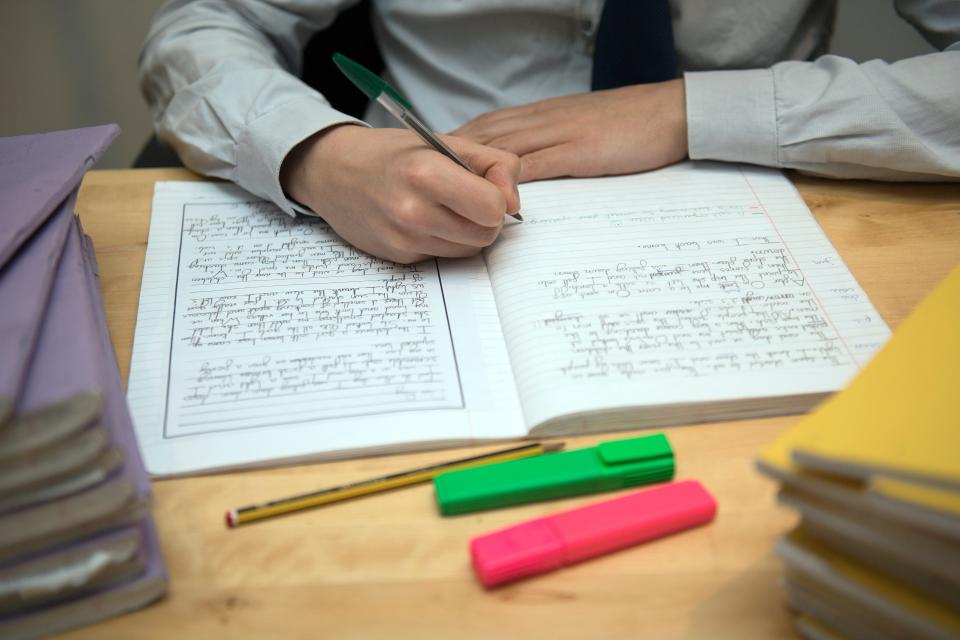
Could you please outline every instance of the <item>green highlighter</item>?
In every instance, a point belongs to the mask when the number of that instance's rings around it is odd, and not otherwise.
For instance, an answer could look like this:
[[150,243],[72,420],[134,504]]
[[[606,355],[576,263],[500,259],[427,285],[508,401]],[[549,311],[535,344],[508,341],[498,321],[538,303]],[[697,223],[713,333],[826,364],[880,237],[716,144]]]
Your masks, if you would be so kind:
[[437,501],[442,515],[455,515],[519,504],[612,490],[664,481],[672,479],[675,468],[673,451],[665,434],[609,441],[593,447],[488,465],[444,473],[434,478]]

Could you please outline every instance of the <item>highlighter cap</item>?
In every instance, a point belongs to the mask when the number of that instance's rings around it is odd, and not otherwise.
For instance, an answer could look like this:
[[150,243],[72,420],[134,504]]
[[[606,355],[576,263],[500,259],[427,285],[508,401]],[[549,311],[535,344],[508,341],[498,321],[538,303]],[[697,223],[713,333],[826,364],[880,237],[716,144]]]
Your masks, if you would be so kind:
[[476,574],[483,585],[489,588],[528,576],[555,570],[562,566],[565,547],[563,540],[547,519],[539,519],[526,522],[503,531],[500,535],[492,535],[476,538],[471,541],[471,550],[472,560]]
[[487,589],[526,577],[542,573],[709,522],[716,514],[716,501],[699,482],[688,480],[630,494],[526,522],[473,539],[470,544],[473,565],[478,579]]

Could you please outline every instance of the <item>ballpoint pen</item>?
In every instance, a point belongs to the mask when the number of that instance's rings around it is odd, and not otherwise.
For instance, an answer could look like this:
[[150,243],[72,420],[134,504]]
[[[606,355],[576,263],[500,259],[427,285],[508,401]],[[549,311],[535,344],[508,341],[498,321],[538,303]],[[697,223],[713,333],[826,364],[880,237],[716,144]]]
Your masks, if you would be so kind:
[[[408,128],[418,135],[428,144],[463,168],[473,173],[473,170],[446,145],[412,112],[412,108],[408,101],[386,81],[356,62],[339,53],[334,53],[333,61],[343,74],[369,98],[376,101]],[[522,221],[520,213],[508,213],[516,219]]]

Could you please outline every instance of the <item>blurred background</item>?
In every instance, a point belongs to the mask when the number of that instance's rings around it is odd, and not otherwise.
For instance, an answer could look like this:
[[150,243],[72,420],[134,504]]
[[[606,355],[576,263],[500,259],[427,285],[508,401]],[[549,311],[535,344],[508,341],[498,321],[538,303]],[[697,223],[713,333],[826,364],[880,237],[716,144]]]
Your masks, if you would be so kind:
[[[136,72],[137,57],[152,15],[164,0],[0,0],[0,137],[113,122],[117,122],[124,131],[98,164],[98,168],[128,168],[151,133],[150,115],[139,91]],[[878,58],[890,61],[929,52],[933,50],[912,28],[895,14],[892,1],[862,0],[839,0],[838,21],[831,52],[861,61]]]

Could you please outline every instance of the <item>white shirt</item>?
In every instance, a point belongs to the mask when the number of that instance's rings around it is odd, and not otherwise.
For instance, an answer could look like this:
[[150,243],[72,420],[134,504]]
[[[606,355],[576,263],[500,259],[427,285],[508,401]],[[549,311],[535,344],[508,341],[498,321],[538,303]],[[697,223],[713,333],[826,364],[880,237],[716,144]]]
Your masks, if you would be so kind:
[[[835,7],[833,0],[675,0],[671,1],[677,56],[686,81],[689,157],[793,168],[824,176],[900,180],[960,179],[960,0],[896,0],[896,9],[941,51],[889,64],[878,60],[861,64],[829,54],[806,62],[826,50]],[[201,173],[228,179],[293,213],[278,181],[281,162],[295,145],[319,130],[354,119],[331,108],[322,96],[297,78],[303,47],[312,35],[330,24],[339,9],[354,3],[334,0],[172,0],[157,11],[140,60],[141,86],[150,104],[159,138],[176,149],[187,166]],[[590,90],[593,42],[603,0],[373,0],[374,30],[393,84],[432,128],[446,132],[487,111]],[[364,118],[372,126],[398,126],[375,102]]]

